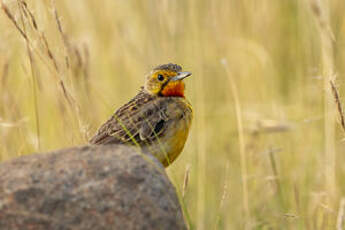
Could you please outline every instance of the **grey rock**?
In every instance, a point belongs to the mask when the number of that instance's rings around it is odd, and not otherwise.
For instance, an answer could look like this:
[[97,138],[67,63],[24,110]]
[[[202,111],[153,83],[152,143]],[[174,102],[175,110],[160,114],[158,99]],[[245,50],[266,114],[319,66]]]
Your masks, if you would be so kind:
[[85,230],[110,229],[145,229],[149,230],[156,229],[186,229],[184,220],[174,187],[170,182],[161,164],[152,157],[148,157],[129,147],[118,145],[110,145],[106,146],[88,146],[78,147],[22,157],[0,164],[0,230],[24,230],[28,229],[37,230],[58,230],[81,229]]

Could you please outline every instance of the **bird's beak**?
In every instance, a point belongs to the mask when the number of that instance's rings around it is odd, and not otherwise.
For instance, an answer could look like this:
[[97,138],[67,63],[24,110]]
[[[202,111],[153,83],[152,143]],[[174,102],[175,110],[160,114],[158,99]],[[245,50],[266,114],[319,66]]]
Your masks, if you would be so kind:
[[187,77],[193,74],[189,72],[178,72],[178,74],[172,78],[171,77],[171,81],[175,81],[182,80]]

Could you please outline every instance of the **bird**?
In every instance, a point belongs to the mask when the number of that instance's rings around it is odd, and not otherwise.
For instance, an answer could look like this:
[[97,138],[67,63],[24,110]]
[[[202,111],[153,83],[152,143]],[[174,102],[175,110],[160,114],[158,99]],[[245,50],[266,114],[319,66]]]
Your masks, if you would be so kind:
[[89,141],[90,145],[123,144],[139,147],[144,153],[149,152],[161,162],[164,167],[168,167],[179,156],[183,149],[188,136],[193,117],[193,110],[191,104],[185,97],[185,84],[183,80],[191,75],[191,72],[182,71],[182,66],[170,63],[157,66],[146,76],[144,86],[140,87],[139,92],[129,102],[118,108],[112,116],[99,128],[94,136]]

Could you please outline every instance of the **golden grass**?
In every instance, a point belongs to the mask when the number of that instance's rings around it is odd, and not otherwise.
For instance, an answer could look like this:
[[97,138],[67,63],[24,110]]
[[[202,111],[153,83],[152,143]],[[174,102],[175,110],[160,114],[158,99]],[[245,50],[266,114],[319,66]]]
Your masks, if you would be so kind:
[[1,0],[0,20],[0,158],[4,160],[38,151],[45,151],[85,143],[101,123],[105,121],[114,110],[135,95],[147,72],[156,65],[171,62],[182,64],[185,70],[194,73],[186,82],[187,96],[196,111],[191,133],[183,153],[167,170],[177,188],[190,229],[344,229],[345,157],[343,98],[345,87],[345,7],[343,0],[235,1],[172,1],[162,0],[94,1],[43,1]]

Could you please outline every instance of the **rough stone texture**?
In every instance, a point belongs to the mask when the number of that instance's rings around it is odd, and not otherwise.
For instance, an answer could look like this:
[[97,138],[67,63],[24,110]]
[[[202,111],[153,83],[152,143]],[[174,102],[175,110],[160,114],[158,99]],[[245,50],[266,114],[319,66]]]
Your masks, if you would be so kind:
[[186,229],[177,197],[174,188],[167,177],[162,166],[155,159],[146,160],[133,149],[123,146],[86,146],[67,149],[44,154],[37,154],[23,157],[0,164],[0,230],[24,230],[28,229],[35,230],[58,230],[81,229],[85,230],[110,229],[145,229],[149,230],[156,229]]

